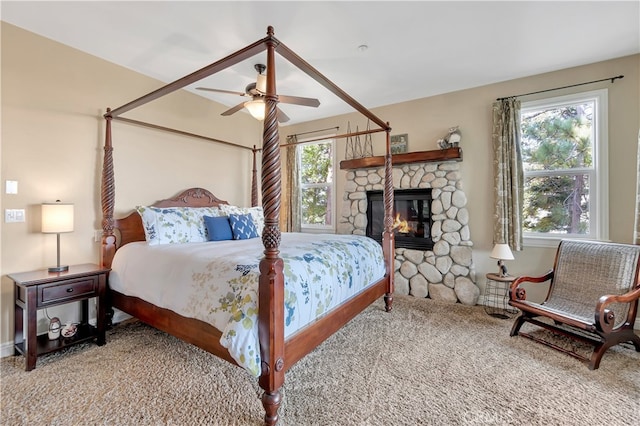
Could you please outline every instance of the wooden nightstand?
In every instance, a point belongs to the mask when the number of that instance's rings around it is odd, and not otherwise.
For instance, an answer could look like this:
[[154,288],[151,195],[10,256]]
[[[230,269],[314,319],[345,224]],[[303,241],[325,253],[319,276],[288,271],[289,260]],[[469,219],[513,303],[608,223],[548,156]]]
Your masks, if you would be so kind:
[[[43,354],[60,350],[74,344],[95,339],[99,346],[106,344],[105,333],[106,291],[107,275],[110,270],[93,264],[71,265],[68,271],[60,272],[48,272],[48,269],[7,275],[15,283],[15,330],[14,345],[16,353],[22,354],[26,357],[25,370],[29,371],[35,368],[37,357]],[[37,336],[37,311],[49,307],[78,301],[82,301],[82,318],[75,335],[69,338],[61,337],[50,341],[47,334]],[[97,306],[97,321],[95,327],[88,323],[88,301],[92,298],[96,298]],[[24,331],[25,314],[26,316],[26,337]]]

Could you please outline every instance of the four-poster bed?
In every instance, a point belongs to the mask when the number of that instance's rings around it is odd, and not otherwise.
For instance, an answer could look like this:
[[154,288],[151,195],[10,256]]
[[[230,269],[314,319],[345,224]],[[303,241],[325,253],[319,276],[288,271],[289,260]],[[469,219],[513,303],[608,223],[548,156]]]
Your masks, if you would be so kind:
[[[264,214],[264,227],[261,231],[263,256],[259,262],[257,285],[257,334],[259,342],[259,385],[264,390],[262,401],[265,411],[265,424],[272,425],[277,423],[281,397],[280,390],[287,370],[374,301],[384,296],[386,311],[392,308],[394,247],[392,228],[393,185],[390,146],[390,127],[334,84],[274,37],[273,28],[269,26],[266,37],[216,62],[118,108],[105,112],[106,130],[102,188],[103,232],[101,260],[103,266],[112,268],[116,255],[122,252],[120,248],[130,243],[145,241],[145,231],[140,215],[135,212],[120,220],[113,217],[115,193],[113,168],[112,121],[119,120],[157,129],[186,133],[120,117],[124,113],[238,63],[266,50],[267,58],[266,114],[264,121],[262,156],[262,207]],[[275,51],[381,128],[366,133],[386,132],[385,179],[384,195],[385,213],[381,258],[383,262],[382,275],[361,290],[289,336],[285,336],[285,292],[289,291],[289,282],[285,290],[285,263],[281,243],[285,239],[279,229],[281,185],[280,150],[277,117],[278,97],[276,93]],[[182,315],[164,307],[111,289],[110,294],[112,306],[130,314],[149,324],[235,364],[241,365],[221,343],[222,332],[206,322]],[[204,189],[192,188],[175,197],[155,203],[158,208],[192,208],[219,207],[226,204]],[[255,161],[257,149],[253,147],[254,162],[251,200],[253,206],[257,204],[257,182]]]

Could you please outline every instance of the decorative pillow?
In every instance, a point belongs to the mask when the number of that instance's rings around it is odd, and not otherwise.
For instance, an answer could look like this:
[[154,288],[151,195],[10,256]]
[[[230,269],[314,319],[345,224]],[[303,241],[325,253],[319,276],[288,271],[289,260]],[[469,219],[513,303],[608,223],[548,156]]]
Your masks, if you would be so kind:
[[232,230],[229,221],[229,217],[225,216],[216,217],[204,216],[203,218],[208,234],[209,241],[233,240]]
[[207,233],[203,217],[206,215],[214,217],[221,216],[220,208],[214,207],[180,207],[162,208],[150,206],[138,206],[136,209],[140,215],[142,220],[146,238],[149,245],[167,244],[197,242],[203,242],[208,241]]
[[223,215],[227,215],[228,216],[232,214],[240,215],[241,214],[250,214],[253,220],[254,224],[259,236],[261,236],[264,226],[264,213],[262,207],[239,207],[231,205],[226,205],[222,204],[224,205],[220,205],[220,209]]
[[259,237],[259,236],[252,218],[250,214],[243,214],[239,215],[233,214],[229,214],[229,221],[234,240],[238,240],[255,238]]

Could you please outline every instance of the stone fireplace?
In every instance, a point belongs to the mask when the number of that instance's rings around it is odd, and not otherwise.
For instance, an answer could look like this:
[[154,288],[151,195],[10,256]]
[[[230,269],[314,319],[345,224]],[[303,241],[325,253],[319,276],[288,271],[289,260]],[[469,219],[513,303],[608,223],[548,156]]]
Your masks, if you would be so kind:
[[[410,294],[416,297],[428,297],[439,300],[475,306],[481,292],[475,283],[475,272],[472,256],[472,244],[469,227],[469,214],[466,208],[467,199],[460,181],[459,161],[437,161],[415,162],[409,164],[393,165],[394,194],[401,194],[403,190],[422,190],[429,189],[431,198],[429,209],[431,248],[421,249],[401,247],[396,244],[395,257],[395,293],[400,294]],[[369,224],[368,215],[369,203],[367,195],[376,192],[382,194],[384,182],[384,167],[371,167],[347,170],[342,209],[338,225],[338,233],[366,235]],[[396,200],[394,208],[399,207]],[[412,202],[411,207],[418,205]]]

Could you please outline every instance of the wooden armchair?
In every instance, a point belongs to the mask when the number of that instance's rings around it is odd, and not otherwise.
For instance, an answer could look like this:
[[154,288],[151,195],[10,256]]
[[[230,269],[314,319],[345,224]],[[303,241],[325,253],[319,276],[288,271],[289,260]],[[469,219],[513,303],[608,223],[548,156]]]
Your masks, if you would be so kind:
[[[522,314],[515,320],[510,336],[521,335],[573,356],[588,364],[589,370],[597,369],[604,352],[610,347],[623,342],[631,342],[640,353],[640,337],[634,333],[633,328],[640,296],[639,270],[640,266],[640,246],[602,242],[563,240],[558,247],[553,269],[542,277],[519,277],[511,284],[509,293],[510,305],[521,310]],[[556,333],[594,345],[594,350],[590,358],[566,349],[528,333],[519,330],[526,321]],[[526,293],[521,284],[525,282],[541,283],[551,280],[546,300],[540,304],[526,300]]]

